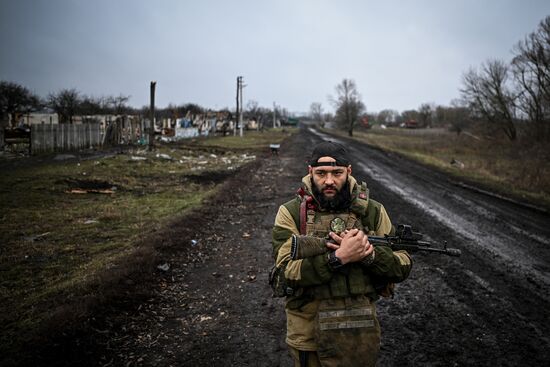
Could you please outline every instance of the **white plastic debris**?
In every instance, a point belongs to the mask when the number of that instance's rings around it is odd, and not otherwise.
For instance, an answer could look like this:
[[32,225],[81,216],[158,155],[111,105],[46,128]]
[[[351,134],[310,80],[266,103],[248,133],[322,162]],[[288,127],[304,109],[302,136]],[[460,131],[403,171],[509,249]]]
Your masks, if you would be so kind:
[[157,270],[158,269],[165,272],[169,270],[170,269],[170,265],[167,263],[163,263],[165,264],[159,265],[157,266]]
[[138,161],[142,161],[147,159],[146,157],[136,156],[131,156],[131,160]]
[[168,160],[172,160],[172,157],[170,155],[162,153],[159,153],[155,156],[158,158],[160,158]]

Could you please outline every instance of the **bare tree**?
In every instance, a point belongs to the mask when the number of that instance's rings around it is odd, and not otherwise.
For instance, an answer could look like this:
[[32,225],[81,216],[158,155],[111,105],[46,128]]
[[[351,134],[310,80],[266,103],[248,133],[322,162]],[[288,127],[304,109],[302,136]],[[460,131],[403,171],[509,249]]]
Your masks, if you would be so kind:
[[432,128],[433,116],[435,112],[435,108],[433,103],[424,103],[419,107],[418,112],[418,121],[421,127],[427,127]]
[[115,96],[109,97],[107,98],[107,102],[111,107],[114,113],[114,114],[119,115],[124,114],[128,108],[127,106],[127,102],[128,102],[130,98],[129,94],[128,96],[120,94],[119,96]]
[[336,93],[336,98],[332,100],[333,103],[336,109],[336,121],[342,128],[347,129],[349,136],[353,136],[353,130],[356,125],[360,115],[365,110],[365,106],[361,100],[361,97],[357,90],[356,84],[353,80],[344,78],[341,83],[335,87]]
[[78,112],[83,115],[94,115],[103,113],[105,110],[105,102],[103,97],[84,96],[81,100],[79,105]]
[[74,89],[63,89],[56,93],[50,93],[48,97],[48,105],[58,114],[60,123],[73,123],[73,119],[77,112],[79,108],[82,101],[80,94],[77,90],[73,88]]
[[321,123],[323,122],[323,111],[322,104],[318,102],[313,102],[310,106],[310,117],[315,121]]
[[257,101],[253,100],[248,100],[246,109],[247,115],[249,118],[258,119],[259,109],[260,109],[259,104]]
[[259,103],[255,100],[250,100],[247,102],[246,109],[246,113],[247,117],[256,121],[257,125],[257,129],[259,130],[262,123],[262,117],[263,117],[260,111]]
[[516,55],[512,62],[512,70],[516,81],[519,87],[518,100],[518,107],[524,117],[526,117],[533,127],[533,135],[538,140],[548,140],[550,137],[550,16],[547,16],[539,25],[538,29],[529,35],[515,46],[514,51]]
[[440,125],[448,126],[449,130],[455,132],[459,135],[472,123],[471,116],[471,112],[464,100],[454,99],[451,102],[451,106],[436,106],[434,117],[434,122]]
[[384,109],[379,112],[375,119],[378,123],[386,125],[391,125],[396,122],[397,116],[399,115],[398,111],[391,109]]
[[473,111],[481,118],[487,121],[502,130],[511,141],[515,141],[517,137],[517,131],[515,126],[516,104],[516,96],[512,91],[509,85],[509,71],[508,67],[504,62],[497,60],[490,60],[483,64],[480,72],[472,68],[463,77],[463,83],[464,87],[461,91],[463,97],[469,104]]
[[1,81],[0,84],[0,120],[4,120],[5,115],[11,117],[12,128],[16,125],[20,115],[26,113],[32,112],[39,109],[41,106],[40,98],[25,87],[13,82]]
[[332,113],[328,112],[327,112],[323,114],[323,121],[327,122],[329,121],[333,121],[334,119],[334,115]]

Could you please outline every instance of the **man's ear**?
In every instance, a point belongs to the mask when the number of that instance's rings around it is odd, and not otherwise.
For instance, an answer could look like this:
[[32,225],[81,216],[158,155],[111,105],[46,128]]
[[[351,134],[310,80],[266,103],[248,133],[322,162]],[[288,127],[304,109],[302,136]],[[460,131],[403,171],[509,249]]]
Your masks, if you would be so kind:
[[311,166],[308,166],[308,172],[311,176],[312,174],[312,172],[313,170]]
[[347,167],[347,172],[349,176],[352,172],[352,169],[351,165]]

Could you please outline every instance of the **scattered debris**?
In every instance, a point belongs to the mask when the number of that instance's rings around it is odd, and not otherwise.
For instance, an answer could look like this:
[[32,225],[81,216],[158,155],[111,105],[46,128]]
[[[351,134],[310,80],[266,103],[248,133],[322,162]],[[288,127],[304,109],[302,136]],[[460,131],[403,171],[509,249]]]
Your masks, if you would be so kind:
[[39,241],[43,239],[43,237],[44,237],[50,234],[52,232],[47,232],[38,235],[30,236],[29,236],[24,239],[31,242]]
[[75,194],[85,194],[89,193],[100,194],[114,194],[115,192],[114,190],[110,189],[83,189],[75,188],[77,189],[72,189],[65,191],[66,193]]
[[118,187],[106,181],[89,180],[69,179],[64,180],[69,185],[69,189],[64,192],[74,194],[85,194],[89,193],[102,194],[114,194],[118,189]]
[[84,224],[91,224],[98,223],[98,221],[97,220],[89,219],[91,220],[87,220],[82,223]]
[[250,238],[251,236],[248,232],[244,232],[242,236],[242,238]]
[[169,270],[170,269],[170,265],[167,263],[163,263],[165,264],[159,265],[157,266],[157,270],[158,269],[165,272]]
[[270,148],[272,156],[273,155],[278,155],[280,147],[280,144],[270,144]]
[[473,138],[474,139],[479,141],[482,139],[477,136],[473,134],[466,131],[463,131],[462,134]]
[[148,159],[146,157],[138,156],[131,156],[131,160],[138,161],[143,161]]
[[198,243],[198,241],[194,239],[192,241],[191,239],[191,244],[194,248]]
[[173,160],[173,159],[170,155],[162,153],[159,153],[155,156],[158,158],[160,158],[168,160]]
[[453,157],[451,161],[450,160],[450,165],[454,167],[461,168],[459,169],[463,169],[465,168],[465,164],[464,163],[454,159]]

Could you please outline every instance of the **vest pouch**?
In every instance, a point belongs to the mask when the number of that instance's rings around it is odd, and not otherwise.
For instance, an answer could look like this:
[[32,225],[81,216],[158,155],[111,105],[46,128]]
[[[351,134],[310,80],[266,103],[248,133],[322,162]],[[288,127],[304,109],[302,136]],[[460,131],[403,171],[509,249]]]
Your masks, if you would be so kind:
[[364,278],[369,276],[364,274],[361,266],[353,264],[350,268],[348,280],[349,284],[349,292],[353,295],[357,295],[364,294],[368,293],[368,284],[370,284],[369,279]]
[[342,297],[349,296],[349,291],[347,285],[347,283],[346,274],[342,273],[337,273],[335,274],[334,274],[329,284],[330,286],[330,292],[332,297]]
[[359,366],[375,366],[380,346],[380,327],[376,315],[375,307],[368,297],[362,296],[350,297],[321,300],[315,322],[315,335],[318,348],[317,353],[322,366],[329,367],[344,366],[348,367]]

